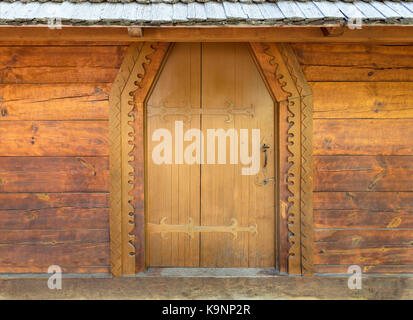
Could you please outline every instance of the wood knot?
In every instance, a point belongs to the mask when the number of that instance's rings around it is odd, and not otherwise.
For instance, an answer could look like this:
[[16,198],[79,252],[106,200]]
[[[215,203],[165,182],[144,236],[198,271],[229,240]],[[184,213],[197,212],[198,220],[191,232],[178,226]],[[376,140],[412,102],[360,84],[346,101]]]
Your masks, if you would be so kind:
[[1,112],[1,116],[5,117],[6,115],[7,117],[8,113],[7,109],[3,108],[2,108],[0,112]]

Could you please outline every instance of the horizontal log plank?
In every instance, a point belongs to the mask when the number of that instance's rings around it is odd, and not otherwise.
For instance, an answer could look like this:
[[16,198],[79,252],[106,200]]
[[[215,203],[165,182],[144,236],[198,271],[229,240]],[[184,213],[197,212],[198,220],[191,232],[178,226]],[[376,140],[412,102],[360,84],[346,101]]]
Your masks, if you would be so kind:
[[109,242],[109,229],[96,229],[90,230],[86,229],[66,230],[7,230],[1,229],[0,236],[0,247],[7,245],[26,246],[24,245],[43,246],[56,246],[74,244],[83,244],[87,245],[89,244]]
[[352,248],[336,249],[332,244],[324,244],[314,243],[314,264],[329,265],[354,264],[354,265],[367,264],[371,264],[375,265],[380,264],[398,265],[409,264],[413,264],[413,248],[384,248],[386,247],[356,249]]
[[395,46],[383,45],[355,44],[292,44],[304,73],[308,81],[413,81],[413,45],[399,45]]
[[245,41],[268,42],[328,42],[345,43],[366,42],[375,43],[379,42],[386,43],[404,43],[413,41],[413,35],[409,26],[365,26],[361,29],[352,30],[342,27],[343,34],[336,37],[326,37],[319,26],[295,27],[240,27],[178,27],[143,27],[143,37],[131,37],[128,33],[128,27],[93,26],[87,27],[65,27],[59,30],[52,30],[46,26],[38,26],[32,27],[28,26],[20,27],[1,26],[1,34],[0,41],[90,41],[94,42],[101,41],[118,41],[122,42],[135,41],[139,42],[144,41],[194,42],[239,42]]
[[413,211],[404,210],[386,211],[377,211],[361,209],[329,210],[324,210],[318,209],[313,211],[314,219],[314,228],[413,228]]
[[382,211],[413,211],[413,192],[315,192],[313,195],[313,206],[315,210],[359,210]]
[[24,46],[20,47],[12,46],[0,46],[0,64],[5,68],[46,67],[54,68],[55,67],[61,67],[82,68],[87,67],[110,68],[118,68],[122,62],[124,54],[128,47],[124,46],[87,46],[83,45],[71,46],[54,46],[49,44],[48,46],[32,46],[28,47]]
[[[110,273],[110,265],[104,266],[68,266],[60,265],[63,274],[106,274]],[[0,274],[11,274],[9,273],[17,274],[34,273],[41,274],[48,273],[49,266],[36,266],[32,265],[28,266],[4,266],[0,265]]]
[[108,100],[109,98],[110,84],[98,84],[71,84],[35,85],[30,84],[20,85],[0,85],[0,121],[5,120],[108,120],[109,105]]
[[354,119],[359,118],[413,118],[413,97],[411,93],[413,90],[413,82],[379,82],[375,83],[361,82],[354,82],[350,83],[340,82],[310,82],[314,98],[314,112],[313,116],[315,119],[330,118]]
[[322,230],[316,229],[314,233],[314,243],[328,245],[328,249],[351,249],[382,247],[399,247],[413,248],[413,229],[407,230],[363,230]]
[[98,243],[86,243],[47,245],[36,245],[24,244],[20,245],[14,244],[10,244],[0,245],[0,265],[18,266],[43,265],[77,265],[82,266],[89,265],[96,266],[109,264],[109,241]]
[[96,229],[109,229],[109,208],[61,207],[57,207],[55,208],[29,209],[23,210],[0,210],[0,229],[30,230],[43,229],[41,230],[50,229],[56,230],[65,229],[77,229],[81,228]]
[[314,119],[314,155],[413,155],[413,119],[402,119],[398,120],[392,119],[354,119],[350,120],[344,119]]
[[[394,274],[413,273],[413,265],[360,265],[362,273],[375,274]],[[351,265],[340,265],[336,266],[322,265],[313,265],[313,272],[321,274],[344,274],[348,275],[348,270]]]
[[21,84],[28,83],[32,84],[49,83],[92,83],[101,82],[112,83],[117,73],[127,47],[123,46],[90,46],[62,47],[58,46],[42,47],[0,47],[0,63],[3,67],[0,71],[0,84]]
[[0,154],[3,156],[107,156],[109,153],[108,138],[108,121],[4,121],[0,127]]
[[109,193],[0,193],[0,206],[1,210],[33,210],[48,209],[71,208],[83,208],[87,209],[94,208],[109,208]]
[[112,83],[114,80],[118,72],[118,68],[101,68],[81,67],[77,68],[71,67],[56,67],[52,68],[48,67],[23,67],[21,68],[7,68],[0,71],[0,84],[43,84],[64,83],[68,84],[77,83]]
[[0,192],[109,192],[109,161],[108,157],[0,157]]
[[314,191],[413,191],[413,156],[314,156]]

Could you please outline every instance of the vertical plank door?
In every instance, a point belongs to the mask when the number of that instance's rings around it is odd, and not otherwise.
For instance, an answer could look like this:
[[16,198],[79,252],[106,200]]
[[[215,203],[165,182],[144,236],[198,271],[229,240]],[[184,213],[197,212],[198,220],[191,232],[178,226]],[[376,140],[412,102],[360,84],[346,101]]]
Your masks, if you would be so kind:
[[[271,179],[267,185],[259,185],[264,178],[276,178],[275,112],[274,104],[256,67],[246,44],[176,44],[168,59],[147,105],[148,114],[147,121],[147,221],[149,225],[174,225],[174,232],[148,232],[148,246],[149,266],[178,267],[275,267],[275,185]],[[175,156],[176,140],[175,129],[176,121],[182,121],[184,132],[191,128],[200,129],[205,139],[201,165],[183,163]],[[260,152],[260,172],[256,175],[242,175],[242,168],[250,166],[240,163],[240,129],[248,130],[248,150],[251,157],[252,129],[260,129],[259,145],[265,144],[269,146],[266,176],[262,172],[264,154]],[[210,129],[235,130],[237,139],[231,146],[229,137],[226,140],[226,160],[225,164],[208,164],[208,133]],[[151,140],[153,133],[160,128],[168,129],[172,133],[173,143],[173,164],[156,165],[152,158],[152,152],[160,142]],[[240,227],[256,227],[258,232],[239,231],[236,238],[231,232],[223,232],[220,228],[230,226],[235,223]],[[202,231],[194,233],[192,238],[181,228],[191,222]],[[247,113],[236,114],[228,118],[233,110],[249,110],[255,113],[253,117]],[[161,107],[168,111],[162,116],[152,114]],[[188,117],[186,108],[201,109]],[[230,151],[236,154],[235,164],[230,161]],[[216,150],[215,159],[217,163],[219,158]],[[185,149],[191,142],[184,142]],[[219,143],[215,138],[216,149]]]

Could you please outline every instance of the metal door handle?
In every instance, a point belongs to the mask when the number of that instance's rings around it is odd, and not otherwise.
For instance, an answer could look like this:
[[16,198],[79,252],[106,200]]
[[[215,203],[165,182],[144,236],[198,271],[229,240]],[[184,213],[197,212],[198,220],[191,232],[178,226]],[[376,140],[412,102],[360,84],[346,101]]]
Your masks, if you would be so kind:
[[268,159],[268,155],[267,150],[270,149],[270,146],[266,144],[263,144],[261,147],[261,151],[264,152],[265,156],[264,165],[263,164],[263,169],[267,167]]
[[264,143],[261,147],[261,151],[264,152],[264,156],[265,156],[264,160],[264,164],[262,170],[262,171],[264,178],[260,183],[258,180],[258,174],[257,177],[255,179],[255,184],[259,186],[261,186],[265,185],[269,182],[271,181],[275,182],[274,179],[274,177],[268,178],[266,178],[266,169],[268,162],[268,151],[270,148],[270,146]]

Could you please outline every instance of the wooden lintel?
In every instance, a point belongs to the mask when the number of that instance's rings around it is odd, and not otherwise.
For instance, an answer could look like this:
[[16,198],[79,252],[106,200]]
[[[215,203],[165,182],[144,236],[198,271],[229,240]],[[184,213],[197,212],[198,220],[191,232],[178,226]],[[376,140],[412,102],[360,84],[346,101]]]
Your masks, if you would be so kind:
[[53,30],[43,26],[22,26],[18,27],[4,26],[0,27],[0,41],[112,41],[129,42],[146,41],[189,42],[314,42],[371,42],[390,43],[413,42],[413,26],[365,26],[361,29],[351,30],[345,27],[340,37],[326,37],[320,27],[231,27],[227,26],[219,27],[142,27],[143,35],[139,37],[130,35],[127,27],[92,26],[84,27],[65,27]]

